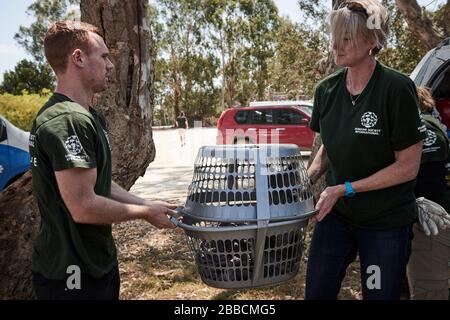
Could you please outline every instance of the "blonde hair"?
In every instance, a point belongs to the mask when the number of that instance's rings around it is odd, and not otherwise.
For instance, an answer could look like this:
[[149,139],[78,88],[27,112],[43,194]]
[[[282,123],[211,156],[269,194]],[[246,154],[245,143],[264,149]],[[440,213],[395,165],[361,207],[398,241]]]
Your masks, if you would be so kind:
[[353,47],[356,47],[357,40],[361,37],[368,42],[375,42],[375,47],[371,49],[373,55],[377,54],[385,44],[389,30],[388,27],[388,11],[376,0],[360,0],[356,1],[347,1],[342,4],[340,8],[332,11],[328,19],[331,30],[332,44],[343,45],[345,37],[349,39]]
[[435,106],[435,101],[432,96],[430,88],[424,86],[421,86],[417,87],[417,92],[419,100],[420,105],[420,109],[422,112],[431,113],[433,110]]

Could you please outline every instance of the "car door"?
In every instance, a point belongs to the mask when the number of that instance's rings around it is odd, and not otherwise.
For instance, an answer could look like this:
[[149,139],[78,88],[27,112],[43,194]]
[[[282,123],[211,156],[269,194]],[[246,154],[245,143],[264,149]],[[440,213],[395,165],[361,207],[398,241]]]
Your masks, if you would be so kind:
[[286,144],[295,143],[294,132],[295,131],[294,124],[298,119],[298,115],[293,114],[291,110],[286,108],[287,109],[276,109],[276,119],[277,129],[279,136],[279,143]]
[[303,148],[310,148],[311,140],[311,135],[312,133],[308,126],[309,124],[309,117],[304,113],[299,110],[290,108],[277,109],[277,126],[280,133],[280,143],[286,143],[295,144]]
[[276,131],[276,127],[274,115],[274,110],[269,108],[260,108],[258,109],[254,109],[249,111],[249,125],[247,129],[248,135],[251,143],[266,144],[274,143],[272,136]]
[[3,189],[9,180],[10,164],[9,151],[8,140],[7,127],[5,122],[0,117],[0,191]]

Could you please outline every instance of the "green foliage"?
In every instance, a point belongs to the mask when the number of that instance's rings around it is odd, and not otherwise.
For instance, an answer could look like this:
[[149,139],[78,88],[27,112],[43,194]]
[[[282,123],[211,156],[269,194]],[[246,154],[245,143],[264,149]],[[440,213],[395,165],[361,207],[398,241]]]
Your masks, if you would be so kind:
[[[321,0],[310,0],[306,1],[302,0],[298,0],[297,2],[300,10],[305,16],[306,18],[310,18],[314,20],[315,21],[320,20],[324,21],[328,13],[328,9],[325,6],[325,2]],[[329,2],[329,0],[326,1]]]
[[390,13],[390,34],[386,48],[380,51],[379,58],[380,61],[389,66],[406,74],[410,74],[414,70],[415,66],[419,63],[422,57],[426,54],[427,50],[414,35],[410,32],[402,14],[395,4],[395,0],[383,0],[383,4],[387,7]]
[[43,45],[43,41],[45,33],[50,23],[62,19],[76,19],[78,14],[75,10],[68,11],[70,5],[79,4],[80,0],[64,0],[60,1],[50,0],[36,0],[27,8],[27,13],[34,16],[36,19],[29,27],[19,26],[19,32],[15,34],[14,39],[33,57],[34,61],[22,60],[16,65],[14,70],[5,72],[3,76],[3,81],[0,87],[0,93],[9,93],[15,95],[19,95],[25,90],[30,93],[41,93],[43,89],[48,89],[53,90],[55,79],[50,67],[45,61]]
[[276,43],[275,39],[276,33],[279,27],[279,21],[278,10],[272,0],[263,0],[257,1],[247,0],[241,2],[241,9],[248,21],[248,28],[247,39],[250,44],[248,50],[253,63],[254,79],[257,89],[256,94],[258,100],[263,100],[265,91],[268,84],[268,60],[274,56]]
[[45,57],[43,47],[43,42],[46,31],[51,23],[58,20],[67,19],[76,19],[78,15],[77,11],[73,11],[68,12],[69,5],[74,5],[79,4],[80,0],[35,0],[27,9],[27,14],[32,15],[37,19],[29,27],[21,26],[19,28],[19,32],[15,34],[14,38],[34,59],[39,64],[45,63]]
[[172,118],[181,110],[186,111],[188,119],[195,120],[218,114],[225,103],[229,107],[238,104],[246,104],[250,100],[264,95],[269,83],[269,63],[275,52],[276,43],[275,39],[279,21],[278,11],[272,0],[234,0],[230,1],[222,0],[207,1],[203,0],[190,1],[186,0],[157,0],[158,6],[150,6],[149,13],[151,20],[152,30],[158,30],[158,35],[154,36],[155,44],[155,103],[170,113]]
[[435,12],[431,12],[428,14],[432,17],[431,18],[434,23],[435,28],[441,32],[441,34],[449,36],[450,34],[450,24],[449,11],[446,11],[446,5],[445,4],[441,4]]
[[43,89],[47,89],[54,90],[54,78],[51,70],[46,64],[38,65],[36,63],[24,59],[17,63],[13,71],[6,71],[3,76],[3,81],[0,87],[0,93],[9,93],[15,95],[20,95],[24,90],[30,93],[41,93]]
[[157,110],[162,110],[155,114],[155,118],[163,114],[164,120],[159,122],[166,122],[167,116],[173,121],[182,109],[190,121],[198,120],[215,113],[218,89],[214,86],[214,81],[217,77],[218,60],[208,48],[204,35],[206,31],[202,28],[204,19],[202,7],[205,1],[198,1],[158,0],[158,6],[150,6],[149,13],[152,30],[159,32],[153,37],[154,43],[154,50],[155,80],[154,85],[155,105]]
[[39,93],[44,88],[52,89],[54,86],[55,79],[50,67],[45,60],[44,48],[43,43],[45,34],[50,24],[55,21],[65,19],[70,19],[74,20],[79,19],[79,10],[76,6],[70,7],[72,5],[79,5],[80,0],[35,0],[27,9],[27,14],[34,16],[36,20],[29,26],[19,26],[19,32],[15,34],[14,38],[33,58],[34,61],[21,60],[16,66],[14,71],[5,72],[3,82],[0,88],[1,93],[6,92],[17,95],[26,90],[31,93]]
[[280,94],[286,96],[290,99],[295,99],[308,97],[312,97],[315,86],[322,76],[317,72],[315,66],[318,60],[325,57],[328,47],[328,42],[323,33],[317,30],[313,30],[311,26],[302,24],[293,24],[291,21],[283,19],[279,30],[276,36],[277,40],[276,52],[275,56],[271,61],[269,70],[270,88],[273,94]]
[[38,111],[45,103],[49,99],[50,90],[43,90],[42,94],[28,94],[25,90],[22,95],[0,94],[0,114],[6,117],[11,123],[20,128],[27,131],[31,130],[32,123]]

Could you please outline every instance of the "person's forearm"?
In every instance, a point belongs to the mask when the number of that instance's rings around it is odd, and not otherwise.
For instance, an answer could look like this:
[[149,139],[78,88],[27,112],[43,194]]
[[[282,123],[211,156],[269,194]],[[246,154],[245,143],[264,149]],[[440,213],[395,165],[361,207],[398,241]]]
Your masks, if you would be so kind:
[[85,197],[79,205],[73,206],[71,211],[74,221],[78,223],[89,224],[109,224],[122,222],[130,220],[143,219],[148,214],[149,208],[144,206],[123,203],[100,196],[94,194],[93,196],[89,198]]
[[148,204],[148,201],[132,194],[121,187],[116,183],[113,180],[111,187],[111,199],[115,200],[122,203],[132,204],[139,205],[144,205]]
[[357,193],[362,192],[373,191],[391,187],[400,184],[413,180],[414,180],[417,175],[417,171],[414,169],[397,162],[396,162],[366,178],[357,181],[351,182],[353,188]]
[[357,181],[351,182],[353,189],[357,192],[364,192],[377,190],[387,188],[413,180],[416,178],[419,170],[422,151],[422,144],[421,142],[401,151],[403,155],[399,155],[395,162],[366,178]]
[[319,148],[319,149],[313,161],[307,171],[309,177],[312,183],[314,183],[324,174],[327,169],[328,164],[327,159],[327,155],[326,150],[323,145]]

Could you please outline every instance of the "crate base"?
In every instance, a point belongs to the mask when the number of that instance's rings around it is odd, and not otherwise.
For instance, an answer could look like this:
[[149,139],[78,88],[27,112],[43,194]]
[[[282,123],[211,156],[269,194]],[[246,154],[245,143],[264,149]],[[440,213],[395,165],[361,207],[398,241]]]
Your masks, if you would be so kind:
[[308,219],[281,222],[269,223],[266,228],[261,229],[258,225],[228,225],[222,226],[216,223],[208,225],[208,223],[189,220],[180,225],[185,231],[191,251],[199,273],[203,282],[208,285],[217,288],[232,289],[257,287],[277,284],[293,278],[298,273],[302,257],[304,241]]

